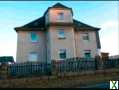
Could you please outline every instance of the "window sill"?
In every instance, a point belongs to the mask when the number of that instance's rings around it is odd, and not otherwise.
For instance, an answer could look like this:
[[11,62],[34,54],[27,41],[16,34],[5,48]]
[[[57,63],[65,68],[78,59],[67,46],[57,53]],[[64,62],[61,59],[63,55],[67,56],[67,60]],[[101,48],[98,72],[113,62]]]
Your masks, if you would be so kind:
[[33,44],[38,44],[40,42],[30,42]]
[[58,59],[58,61],[63,61],[67,59],[65,58],[63,59]]
[[66,37],[58,37],[58,39],[66,39]]

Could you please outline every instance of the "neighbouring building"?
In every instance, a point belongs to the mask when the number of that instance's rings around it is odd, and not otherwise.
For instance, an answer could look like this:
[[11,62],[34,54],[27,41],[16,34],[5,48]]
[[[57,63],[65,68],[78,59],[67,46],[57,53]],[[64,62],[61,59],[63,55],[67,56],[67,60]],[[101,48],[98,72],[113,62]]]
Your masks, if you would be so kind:
[[13,56],[0,56],[0,66],[1,64],[5,64],[14,63],[15,62]]
[[109,58],[109,53],[107,52],[101,52],[101,56],[102,60],[108,60]]
[[73,19],[73,13],[72,8],[67,7],[59,3],[58,3],[48,8],[45,12],[43,16],[38,19],[31,22],[25,25],[20,27],[16,27],[15,29],[17,33],[18,37],[17,44],[17,55],[16,62],[20,63],[21,62],[33,61],[46,62],[51,62],[51,60],[63,60],[67,58],[80,57],[87,57],[85,58],[95,57],[99,52],[101,47],[100,45],[99,32],[100,28],[94,27],[86,24],[77,20]]

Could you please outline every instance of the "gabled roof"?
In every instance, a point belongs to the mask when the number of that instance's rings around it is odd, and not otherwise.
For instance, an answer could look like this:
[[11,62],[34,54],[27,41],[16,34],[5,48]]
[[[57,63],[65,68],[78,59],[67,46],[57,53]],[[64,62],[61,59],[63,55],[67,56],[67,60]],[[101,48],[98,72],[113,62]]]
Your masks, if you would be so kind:
[[89,25],[77,20],[73,19],[74,27],[75,28],[83,29],[94,30],[99,30],[101,28],[94,27]]
[[[18,29],[22,28],[45,28],[45,17],[43,17],[45,16],[41,17],[25,25],[20,27],[16,27],[15,29],[20,28]],[[73,19],[73,22],[74,28],[78,28],[78,30],[84,29],[93,30],[98,30],[101,28],[97,28],[84,23],[77,20]],[[27,30],[28,29],[26,29],[26,30]]]
[[27,24],[22,27],[26,28],[44,28],[45,26],[45,17],[43,17],[45,16],[41,17]]
[[[21,30],[21,31],[25,31],[25,30],[31,29],[32,30],[33,27],[35,29],[35,28],[40,28],[40,29],[38,29],[38,30],[44,30],[45,27],[45,17],[43,16],[27,24],[24,25],[20,27],[17,27],[15,28],[16,31]],[[37,30],[37,29],[36,30]]]

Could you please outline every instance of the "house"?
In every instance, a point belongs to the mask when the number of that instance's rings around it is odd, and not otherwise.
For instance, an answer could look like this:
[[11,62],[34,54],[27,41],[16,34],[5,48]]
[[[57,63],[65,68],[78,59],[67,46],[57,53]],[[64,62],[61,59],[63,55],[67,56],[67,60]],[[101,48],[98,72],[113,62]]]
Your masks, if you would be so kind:
[[99,32],[100,28],[94,27],[86,24],[77,20],[73,19],[73,14],[72,8],[70,8],[59,3],[56,3],[56,4],[46,10],[43,16],[25,25],[20,27],[16,27],[15,29],[17,33],[18,37],[17,44],[17,55],[16,62],[20,63],[21,62],[33,61],[46,62],[50,63],[52,59],[53,60],[64,60],[65,58],[82,57],[95,57],[98,53],[101,47],[100,44],[99,36]]

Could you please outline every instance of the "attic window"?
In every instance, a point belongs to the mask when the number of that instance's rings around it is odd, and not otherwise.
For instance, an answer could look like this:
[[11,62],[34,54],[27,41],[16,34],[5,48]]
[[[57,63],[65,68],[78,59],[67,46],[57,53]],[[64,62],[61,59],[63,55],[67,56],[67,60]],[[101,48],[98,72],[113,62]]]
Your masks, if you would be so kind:
[[64,18],[64,13],[60,12],[59,14],[58,12],[58,20],[63,20]]

